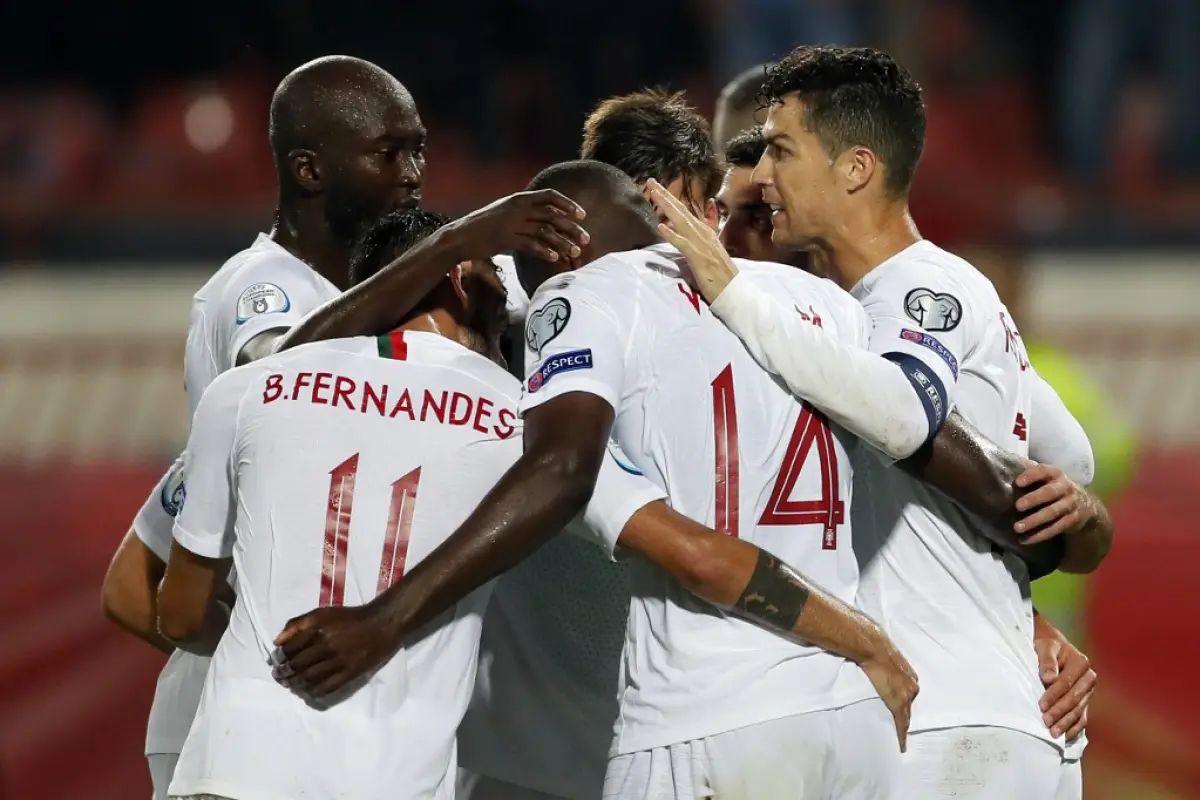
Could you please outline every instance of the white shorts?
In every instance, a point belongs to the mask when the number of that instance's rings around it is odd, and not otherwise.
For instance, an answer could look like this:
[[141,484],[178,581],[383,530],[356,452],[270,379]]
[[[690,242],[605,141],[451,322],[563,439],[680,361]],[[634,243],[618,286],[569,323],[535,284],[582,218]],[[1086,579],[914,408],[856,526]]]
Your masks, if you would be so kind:
[[692,800],[706,797],[763,800],[800,800],[804,798],[837,798],[841,800],[881,800],[889,796],[889,783],[898,766],[900,754],[893,718],[881,700],[872,699],[837,709],[787,717],[692,741],[616,757],[609,761],[604,790],[604,800]]
[[569,800],[569,798],[564,798],[475,774],[460,768],[456,785],[455,800]]
[[170,753],[147,754],[147,759],[153,787],[153,800],[168,800],[168,788],[171,782],[180,754]]
[[1082,777],[1080,761],[1064,761],[1060,750],[1051,744],[1024,733],[1004,728],[979,726],[931,730],[910,734],[908,741],[908,752],[901,757],[897,797],[950,798],[961,800],[1082,800]]

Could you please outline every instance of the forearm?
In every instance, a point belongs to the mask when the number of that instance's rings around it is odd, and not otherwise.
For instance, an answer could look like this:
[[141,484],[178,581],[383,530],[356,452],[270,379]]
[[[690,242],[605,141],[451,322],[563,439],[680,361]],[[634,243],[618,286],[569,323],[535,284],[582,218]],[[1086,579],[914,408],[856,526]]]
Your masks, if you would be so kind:
[[811,403],[845,428],[894,459],[910,457],[931,434],[925,408],[901,368],[878,355],[839,341],[796,313],[787,313],[767,294],[740,275],[732,280],[710,308],[746,345],[758,364],[780,377],[794,394]]
[[[769,553],[737,540],[730,540],[747,552],[738,559],[736,583],[742,583],[741,589],[728,607],[732,612],[768,629],[796,638],[858,663],[865,661],[876,654],[883,635],[877,625],[864,614],[839,600]],[[712,602],[720,605],[721,595],[728,597],[728,587],[711,587]]]
[[223,601],[214,597],[206,607],[202,617],[197,623],[181,621],[180,617],[170,612],[165,616],[160,615],[158,621],[160,635],[174,647],[197,655],[211,656],[228,626],[231,607]]
[[590,497],[598,465],[588,474],[590,467],[555,455],[538,456],[528,452],[508,471],[457,531],[401,580],[372,601],[390,637],[396,643],[449,608],[483,584],[509,570],[563,528],[584,507]]
[[124,592],[119,595],[111,593],[119,591],[105,585],[103,607],[106,618],[156,649],[168,655],[174,651],[174,645],[158,633],[157,625],[157,612],[154,601],[153,589],[138,593],[134,596]]
[[1113,538],[1113,524],[1106,506],[1089,490],[1086,494],[1086,502],[1092,507],[1085,512],[1087,522],[1077,530],[1067,533],[1063,535],[1065,551],[1058,570],[1068,573],[1083,574],[1092,572],[1097,569],[1111,549]]
[[1059,568],[1064,544],[1053,539],[1034,545],[1022,545],[1013,530],[1020,513],[1015,505],[1020,492],[1015,485],[1015,479],[1027,468],[1024,459],[1000,447],[987,438],[956,412],[952,413],[932,442],[907,459],[898,463],[898,467],[937,489],[970,513],[974,514],[987,538],[1004,550],[1015,553],[1028,563],[1032,577],[1039,577]]
[[105,617],[123,629],[168,655],[176,648],[157,632],[157,588],[165,570],[165,564],[130,529],[116,552],[105,577],[102,588],[102,606]]
[[377,274],[312,312],[280,338],[275,345],[276,352],[302,344],[318,341],[364,335],[379,335],[387,332],[406,314],[461,260],[454,240],[453,223],[432,234]]
[[876,654],[883,634],[869,618],[832,596],[774,556],[741,539],[717,533],[672,510],[664,502],[652,502],[637,511],[625,525],[618,543],[640,554],[672,574],[688,590],[716,606],[788,638],[799,639],[860,663]]

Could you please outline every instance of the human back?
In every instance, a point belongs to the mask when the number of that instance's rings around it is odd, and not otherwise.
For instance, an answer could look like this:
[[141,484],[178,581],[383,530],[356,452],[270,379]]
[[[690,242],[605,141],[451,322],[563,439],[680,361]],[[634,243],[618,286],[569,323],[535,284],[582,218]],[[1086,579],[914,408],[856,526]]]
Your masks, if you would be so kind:
[[[709,526],[739,535],[791,563],[802,564],[812,579],[847,602],[853,602],[857,577],[849,530],[851,471],[844,436],[830,428],[758,367],[737,339],[712,314],[686,281],[679,253],[660,244],[648,249],[612,254],[544,286],[531,303],[530,320],[568,303],[572,314],[539,354],[546,366],[593,340],[592,359],[624,358],[623,385],[612,434],[634,467],[666,490],[675,509]],[[773,718],[842,705],[871,695],[864,677],[839,675],[845,662],[822,651],[785,641],[693,598],[659,570],[635,561],[632,568],[634,598],[627,635],[623,694],[614,753],[631,752],[707,736]],[[787,267],[744,262],[746,271],[823,327],[854,342],[866,341],[867,325],[861,307],[837,288]],[[538,392],[536,372],[526,394]]]

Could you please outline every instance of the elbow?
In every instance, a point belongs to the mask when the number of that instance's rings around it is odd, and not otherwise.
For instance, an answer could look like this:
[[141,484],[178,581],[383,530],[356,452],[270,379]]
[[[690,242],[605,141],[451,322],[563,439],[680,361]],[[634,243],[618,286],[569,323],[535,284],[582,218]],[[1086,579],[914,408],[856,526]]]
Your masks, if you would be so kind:
[[105,618],[109,621],[123,628],[128,628],[135,624],[137,620],[153,615],[153,609],[134,608],[128,593],[120,584],[119,580],[111,573],[105,578],[102,588],[101,597],[102,611]]
[[173,601],[170,596],[160,594],[158,606],[157,628],[160,635],[177,646],[185,647],[197,641],[204,631],[206,614],[204,609],[194,609]]

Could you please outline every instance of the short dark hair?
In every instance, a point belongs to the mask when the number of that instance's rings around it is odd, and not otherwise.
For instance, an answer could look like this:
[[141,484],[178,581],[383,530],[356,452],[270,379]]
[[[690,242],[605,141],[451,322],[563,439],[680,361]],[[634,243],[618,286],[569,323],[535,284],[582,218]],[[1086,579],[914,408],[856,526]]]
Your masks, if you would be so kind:
[[768,71],[774,67],[774,63],[763,63],[750,68],[744,71],[731,80],[722,90],[718,97],[717,103],[733,113],[740,113],[754,110],[760,106],[759,95]]
[[803,46],[794,50],[767,73],[760,96],[765,104],[776,104],[795,94],[804,103],[806,128],[820,138],[828,152],[835,156],[853,146],[864,146],[875,152],[885,165],[887,193],[894,198],[907,195],[923,150],[926,120],[921,88],[906,69],[885,53],[871,48],[854,48]]
[[761,158],[766,148],[766,141],[763,135],[761,126],[756,126],[740,133],[731,139],[725,147],[724,157],[729,166],[752,168],[756,166]]
[[617,167],[639,184],[652,177],[664,185],[682,177],[688,183],[698,179],[703,183],[706,200],[718,191],[722,173],[707,120],[686,102],[683,92],[672,93],[654,88],[602,101],[585,120],[581,158],[603,162]]
[[392,212],[381,219],[358,240],[351,255],[349,266],[350,285],[356,285],[370,278],[407,251],[450,221],[449,217],[436,212],[415,208]]

